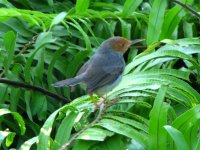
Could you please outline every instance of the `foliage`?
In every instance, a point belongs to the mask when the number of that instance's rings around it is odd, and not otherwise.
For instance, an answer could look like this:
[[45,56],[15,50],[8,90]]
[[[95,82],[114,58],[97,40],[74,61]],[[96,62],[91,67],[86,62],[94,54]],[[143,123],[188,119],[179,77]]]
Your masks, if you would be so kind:
[[[101,149],[110,150],[117,149],[121,150],[128,149],[155,149],[189,149],[196,150],[200,149],[199,127],[200,119],[200,38],[200,19],[187,10],[171,1],[151,0],[147,1],[137,0],[121,0],[117,1],[111,0],[104,1],[92,0],[62,1],[51,0],[39,1],[16,0],[12,2],[0,0],[0,19],[0,62],[1,78],[22,82],[38,86],[73,100],[69,103],[61,102],[35,91],[20,88],[0,83],[0,113],[1,117],[0,126],[0,143],[2,149],[14,148],[19,149],[37,149],[41,150],[58,149],[67,144],[72,150],[88,150]],[[125,57],[127,63],[122,82],[112,91],[107,96],[108,101],[102,110],[96,110],[89,97],[84,93],[84,85],[75,89],[63,88],[56,89],[50,85],[57,81],[74,76],[83,63],[93,54],[102,41],[114,35],[122,36],[129,39],[142,38],[147,40],[142,44],[148,47],[142,51],[139,46],[131,48]],[[200,12],[199,0],[180,0],[185,3]]]

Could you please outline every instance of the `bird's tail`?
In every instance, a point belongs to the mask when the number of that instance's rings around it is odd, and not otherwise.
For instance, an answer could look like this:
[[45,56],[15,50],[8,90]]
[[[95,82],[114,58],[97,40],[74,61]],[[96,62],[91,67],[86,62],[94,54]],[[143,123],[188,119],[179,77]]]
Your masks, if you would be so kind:
[[82,82],[83,82],[82,78],[80,78],[74,77],[76,78],[72,78],[60,81],[53,84],[51,84],[55,87],[71,86],[74,86]]

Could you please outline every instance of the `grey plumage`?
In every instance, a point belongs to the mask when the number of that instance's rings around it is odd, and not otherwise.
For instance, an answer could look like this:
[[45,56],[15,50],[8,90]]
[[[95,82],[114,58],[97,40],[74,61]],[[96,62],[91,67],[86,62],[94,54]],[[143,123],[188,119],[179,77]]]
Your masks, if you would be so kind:
[[135,41],[131,41],[121,37],[113,37],[103,42],[97,50],[97,52],[82,66],[78,72],[76,77],[57,82],[52,85],[56,87],[69,86],[74,86],[80,83],[85,83],[87,86],[87,93],[91,94],[92,96],[92,93],[96,93],[97,95],[102,96],[106,93],[113,89],[121,80],[122,76],[125,66],[125,64],[123,56],[124,52],[131,46],[129,45],[142,41],[142,40]]

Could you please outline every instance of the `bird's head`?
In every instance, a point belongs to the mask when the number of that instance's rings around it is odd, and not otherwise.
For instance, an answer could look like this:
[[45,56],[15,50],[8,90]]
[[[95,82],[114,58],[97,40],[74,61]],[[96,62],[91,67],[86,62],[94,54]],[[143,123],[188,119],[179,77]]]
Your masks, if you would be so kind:
[[105,41],[104,40],[104,45],[105,45],[113,49],[114,50],[123,54],[130,48],[130,46],[136,43],[144,41],[144,39],[128,40],[122,37],[116,36],[117,37],[112,37]]

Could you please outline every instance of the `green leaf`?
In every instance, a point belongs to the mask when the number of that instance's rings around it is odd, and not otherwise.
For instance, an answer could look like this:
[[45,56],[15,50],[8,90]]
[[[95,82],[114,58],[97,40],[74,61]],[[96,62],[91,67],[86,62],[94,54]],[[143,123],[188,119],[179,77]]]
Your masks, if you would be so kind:
[[106,116],[103,118],[112,119],[120,122],[131,126],[135,128],[143,131],[147,133],[148,133],[148,127],[144,124],[139,122],[132,119],[127,118],[123,117],[115,116]]
[[188,124],[184,131],[184,136],[186,140],[186,141],[191,149],[195,149],[195,147],[198,143],[199,137],[198,139],[199,135],[199,131],[198,133],[200,123],[200,119],[197,120],[193,123]]
[[11,3],[6,0],[1,0],[0,3],[5,5],[5,6],[9,8],[13,8],[15,6],[11,5],[13,4]]
[[[172,35],[174,31],[178,26],[182,18],[185,14],[184,9],[182,6],[178,5],[175,6],[168,11],[165,17],[163,24],[164,24],[162,28],[161,39],[168,38],[172,38]],[[181,0],[181,2],[187,5],[188,4],[190,4],[194,1],[192,0]]]
[[74,23],[68,22],[67,23],[77,29],[83,36],[84,38],[82,39],[86,41],[85,42],[87,50],[91,50],[91,43],[89,38],[87,34],[83,29],[81,26],[76,20],[71,18],[71,21]]
[[[166,45],[158,49],[161,50],[166,50],[164,51],[169,50],[177,50],[188,55],[199,53],[200,53],[200,51],[199,46],[195,45],[190,45],[190,44],[189,40],[187,43],[187,41],[183,42],[185,41],[181,42],[175,41],[177,45],[178,44],[184,44],[183,46],[181,45],[182,46],[176,45]],[[189,47],[184,47],[187,46]],[[191,46],[188,46],[189,45]]]
[[127,103],[132,104],[139,105],[150,109],[151,107],[151,105],[149,103],[141,101],[139,101],[136,99],[129,99],[125,97],[138,97],[140,96],[145,97],[149,97],[152,95],[145,94],[141,92],[142,93],[134,92],[127,92],[129,93],[120,94],[120,98],[124,98],[120,100],[117,104],[123,104]]
[[41,32],[37,38],[36,42],[35,43],[35,49],[39,49],[40,48],[46,44],[50,43],[55,41],[55,39],[53,39],[52,34],[52,32],[42,32],[42,34]]
[[[38,50],[45,50],[41,48],[39,48],[34,51],[33,52],[29,57],[26,62],[24,69],[25,73],[24,72],[25,76],[25,81],[29,83],[31,82],[31,80],[32,72],[33,72],[31,67],[34,60],[35,55],[40,51]],[[40,65],[40,66],[42,70],[42,62]]]
[[188,144],[187,144],[185,139],[183,135],[180,131],[173,127],[168,125],[167,125],[163,127],[165,128],[165,129],[174,141],[176,145],[178,150],[188,150],[189,148]]
[[177,39],[176,41],[179,45],[184,46],[186,46],[191,45],[189,46],[194,45],[192,46],[197,45],[199,46],[200,44],[200,38],[198,37],[191,37],[193,38],[189,38]]
[[37,57],[39,58],[38,61],[37,65],[35,69],[36,70],[34,70],[38,80],[41,81],[43,80],[44,68],[44,63],[45,51],[46,50],[42,49],[36,53],[38,54],[36,55],[40,55]]
[[129,112],[128,112],[124,110],[111,110],[107,111],[107,113],[111,113],[115,115],[124,115],[122,116],[133,118],[133,119],[138,121],[144,124],[148,125],[149,121],[145,118],[139,115]]
[[51,6],[53,6],[54,3],[53,0],[47,0],[48,4]]
[[11,114],[17,122],[19,127],[20,127],[21,133],[21,135],[25,135],[24,134],[26,130],[25,124],[23,119],[21,115],[19,113],[10,111],[11,110],[5,109],[0,109],[0,116],[2,116],[6,114]]
[[14,138],[16,134],[16,133],[11,132],[7,130],[3,131],[0,131],[0,147],[5,139],[6,139],[6,146],[10,146],[10,144],[12,144]]
[[7,136],[6,141],[6,146],[8,147],[12,144],[15,137],[16,133],[11,133]]
[[125,73],[123,74],[127,74],[128,73],[135,67],[146,61],[152,60],[153,59],[167,57],[180,58],[185,59],[191,62],[198,71],[200,71],[200,68],[199,68],[197,63],[195,59],[194,59],[190,56],[183,53],[179,51],[173,50],[169,50],[165,51],[157,51],[147,55],[145,55],[133,60],[133,61],[126,66]]
[[60,13],[53,19],[51,23],[49,31],[50,29],[51,31],[53,27],[57,25],[61,22],[63,21],[67,14],[66,12],[62,12]]
[[52,128],[53,123],[55,119],[55,118],[59,112],[61,110],[59,109],[57,110],[51,114],[45,122],[42,128],[41,127],[40,133],[38,137],[37,150],[42,150],[42,149],[46,150],[50,150],[50,135]]
[[172,124],[172,126],[183,133],[185,139],[190,148],[195,148],[193,147],[198,146],[198,142],[199,142],[197,138],[199,133],[198,132],[199,125],[200,121],[200,114],[199,116],[200,109],[200,105],[198,105],[194,107],[181,114],[180,116],[176,118]]
[[11,94],[12,93],[10,96],[10,110],[13,111],[17,111],[17,108],[19,104],[20,94],[21,96],[21,90],[19,89],[14,88],[16,87],[11,87],[11,92],[12,90]]
[[39,117],[40,119],[40,117],[43,118],[42,116],[45,114],[46,114],[47,108],[47,101],[46,96],[40,93],[33,92],[33,94],[31,102],[30,101],[31,111],[33,116],[37,114]]
[[176,118],[172,124],[172,126],[183,132],[185,130],[181,130],[184,129],[184,126],[188,126],[188,124],[192,123],[193,125],[196,121],[200,120],[200,114],[199,116],[200,108],[200,104],[198,105],[197,105],[194,107],[183,113],[178,117]]
[[89,6],[89,2],[91,1],[87,0],[77,0],[76,3],[76,8],[75,6],[76,12],[76,13],[80,14],[81,13],[85,13],[87,10]]
[[5,59],[4,60],[4,64],[6,71],[8,71],[11,64],[13,60],[14,56],[15,47],[16,39],[16,34],[12,31],[10,31],[6,33],[4,37],[4,42],[5,48],[7,52],[7,55]]
[[87,150],[91,147],[97,143],[99,142],[95,141],[92,141],[78,140],[79,139],[75,140],[73,146],[72,150]]
[[15,32],[15,34],[16,32],[19,38],[20,36],[20,35],[24,37],[30,39],[28,38],[33,37],[33,35],[32,31],[27,29],[26,25],[18,18],[14,18],[10,19],[3,23],[6,25],[7,25],[12,28]]
[[99,128],[95,128],[95,127],[93,128],[89,128],[86,130],[81,134],[77,137],[77,139],[88,140],[100,141],[104,141],[106,137],[111,136],[115,133]]
[[195,147],[195,150],[196,150],[200,149],[200,138],[198,138],[198,141]]
[[29,150],[33,144],[37,142],[38,138],[37,136],[35,137],[34,137],[26,141],[20,146],[19,150]]
[[107,129],[108,130],[109,130],[116,133],[126,136],[137,141],[142,145],[145,147],[147,147],[147,137],[133,128],[128,125],[120,123],[120,122],[109,119],[102,119],[99,123],[95,124],[97,125]]
[[122,35],[122,37],[128,38],[126,39],[130,39],[131,37],[131,26],[132,28],[131,24],[126,22],[120,18],[119,19],[121,23]]
[[56,118],[56,117],[60,111],[64,110],[68,111],[66,110],[70,109],[70,106],[68,105],[66,105],[62,107],[57,110],[51,114],[45,122],[40,131],[38,138],[37,149],[39,150],[43,149],[48,150],[50,149],[50,136],[52,129],[53,124]]
[[148,25],[147,38],[147,45],[149,45],[153,43],[158,41],[161,33],[162,32],[161,28],[162,29],[164,19],[165,11],[167,4],[167,0],[154,0],[153,2],[153,6],[150,13]]
[[33,121],[32,115],[30,102],[31,96],[31,95],[30,91],[25,91],[24,97],[26,105],[26,112],[30,120]]
[[95,2],[94,3],[93,1],[92,6],[95,7],[101,8],[108,9],[111,11],[113,10],[114,11],[121,11],[122,9],[122,5],[119,5],[115,3],[108,3],[102,2],[98,1],[100,2],[97,1]]
[[71,133],[72,128],[75,122],[75,120],[78,114],[73,112],[69,112],[66,116],[62,121],[57,131],[57,133],[54,140],[53,149],[58,149],[69,140]]
[[119,135],[115,135],[113,136],[108,138],[103,142],[99,142],[101,143],[96,144],[90,148],[93,150],[102,150],[100,149],[105,150],[125,150],[126,148],[126,147],[123,136]]
[[186,22],[183,22],[184,38],[185,37],[189,37],[187,38],[192,37],[193,37],[193,29],[194,23],[189,23],[185,21]]
[[[120,84],[114,89],[110,92],[108,93],[108,97],[112,99],[113,98],[118,97],[122,94],[129,93],[133,93],[138,94],[134,92],[142,91],[150,89],[151,91],[154,90],[158,89],[162,84],[168,84],[169,86],[170,91],[167,93],[171,95],[170,99],[177,100],[182,103],[187,104],[187,106],[195,106],[199,101],[199,93],[195,90],[186,82],[177,78],[179,75],[175,77],[168,75],[161,74],[153,75],[155,72],[151,75],[146,72],[148,72],[149,71],[145,71],[146,73],[140,72],[135,72],[125,75],[122,80]],[[169,74],[173,74],[172,72],[170,73],[169,71]],[[178,71],[177,74],[179,74]]]
[[53,89],[54,88],[50,85],[53,83],[53,76],[50,76],[51,73],[52,75],[53,71],[53,70],[55,66],[56,61],[58,60],[61,55],[65,52],[68,47],[68,44],[66,44],[66,45],[60,48],[53,54],[52,59],[49,64],[47,72],[49,72],[46,74],[49,74],[49,76],[47,76],[47,80],[49,87],[49,89]]
[[163,127],[163,126],[167,124],[167,111],[169,107],[164,103],[163,103],[167,89],[167,87],[165,86],[161,86],[155,99],[153,107],[150,113],[149,131],[149,149],[153,150],[158,149],[162,149],[166,148],[167,139],[167,135]]
[[[83,19],[79,18],[79,19],[87,28],[95,40],[98,45],[97,46],[101,45],[100,44],[92,29],[90,23],[89,25],[90,21],[89,23],[87,22],[91,20]],[[93,43],[92,43],[93,45],[95,44]]]
[[189,81],[189,77],[190,73],[191,72],[185,71],[174,69],[150,69],[152,70],[147,70],[133,73],[133,76],[138,77],[138,76],[143,77],[144,77],[148,78],[149,76],[156,75],[167,75],[171,76],[185,80]]
[[142,0],[126,0],[124,4],[123,11],[122,10],[122,15],[123,17],[127,17],[131,15],[142,2]]

